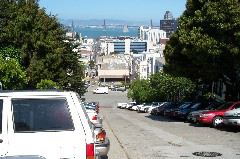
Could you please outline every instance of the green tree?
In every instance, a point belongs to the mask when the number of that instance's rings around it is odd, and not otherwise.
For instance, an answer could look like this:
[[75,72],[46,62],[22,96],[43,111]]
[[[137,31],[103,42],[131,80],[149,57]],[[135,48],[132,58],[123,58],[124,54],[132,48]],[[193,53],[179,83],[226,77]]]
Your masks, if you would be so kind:
[[211,83],[221,78],[224,79],[230,79],[230,83],[232,84],[231,94],[236,96],[240,89],[239,76],[240,50],[239,52],[240,40],[240,4],[238,0],[221,0],[217,1],[213,0],[188,0],[186,6],[186,10],[180,18],[179,23],[178,30],[171,36],[170,40],[167,44],[164,53],[166,61],[166,65],[164,71],[174,75],[187,77],[199,84],[205,84],[210,86]]
[[147,102],[153,101],[152,100],[150,84],[148,80],[143,80],[137,79],[133,81],[132,82],[129,89],[128,94],[128,98],[130,98],[138,103]]
[[36,88],[39,89],[59,89],[60,88],[57,83],[51,80],[50,80],[44,79],[46,80],[42,80],[38,83]]
[[13,58],[5,58],[0,55],[0,82],[2,83],[3,87],[3,89],[12,90],[20,90],[26,87],[26,86],[28,82],[28,78],[26,77],[26,73],[19,64],[17,60]]
[[37,84],[43,79],[48,79],[56,82],[63,88],[76,91],[82,94],[85,90],[82,80],[83,76],[83,68],[78,59],[78,55],[72,51],[73,47],[73,44],[64,42],[65,40],[65,31],[62,25],[58,21],[56,16],[46,14],[45,10],[40,8],[37,0],[13,0],[15,1],[2,0],[0,3],[0,27],[1,31],[0,36],[0,47],[12,46],[18,50],[19,50],[21,62],[20,63],[26,70],[29,79],[28,88],[36,88]]
[[165,73],[161,72],[160,72],[151,76],[150,81],[150,85],[152,89],[154,100],[155,101],[180,101],[188,99],[193,97],[191,97],[195,91],[195,84],[190,80],[186,78],[182,77],[175,77]]

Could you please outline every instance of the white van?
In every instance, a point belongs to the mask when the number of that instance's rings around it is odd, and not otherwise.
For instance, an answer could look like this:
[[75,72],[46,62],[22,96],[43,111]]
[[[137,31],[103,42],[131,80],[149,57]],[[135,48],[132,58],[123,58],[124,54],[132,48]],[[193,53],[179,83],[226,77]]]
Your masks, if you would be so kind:
[[99,87],[94,90],[93,91],[94,94],[108,94],[108,87]]
[[1,120],[0,129],[0,158],[14,158],[31,159],[35,158],[42,159],[58,159],[62,158],[69,159],[77,158],[86,159],[95,159],[98,157],[95,145],[95,141],[94,137],[93,128],[86,114],[85,109],[80,103],[80,99],[77,93],[72,92],[52,91],[8,91],[4,92],[0,92],[0,122]]

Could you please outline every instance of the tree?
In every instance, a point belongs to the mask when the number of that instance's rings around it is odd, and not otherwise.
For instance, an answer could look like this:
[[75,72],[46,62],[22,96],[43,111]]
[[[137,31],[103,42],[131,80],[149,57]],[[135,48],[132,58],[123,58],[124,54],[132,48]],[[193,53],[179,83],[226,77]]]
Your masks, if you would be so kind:
[[190,80],[186,78],[182,77],[175,77],[165,73],[161,72],[160,72],[151,76],[150,81],[150,85],[152,89],[154,99],[152,100],[157,101],[171,101],[178,102],[183,100],[190,99],[192,95],[195,91],[195,84]]
[[148,102],[152,101],[151,92],[150,84],[148,80],[143,80],[137,79],[133,81],[130,86],[128,93],[128,98],[131,98],[138,103]]
[[12,90],[19,90],[24,89],[28,82],[28,78],[26,77],[26,73],[19,64],[17,60],[13,58],[4,58],[1,54],[0,56],[0,82],[2,83],[3,87],[3,89]]
[[20,54],[20,64],[26,69],[27,75],[29,78],[29,82],[27,87],[32,89],[36,88],[38,83],[43,79],[48,79],[56,82],[63,88],[76,91],[82,93],[86,90],[83,86],[82,78],[84,77],[82,65],[78,61],[79,56],[72,51],[73,47],[73,44],[64,42],[65,38],[65,31],[62,25],[58,21],[56,16],[46,14],[45,10],[40,8],[38,4],[38,0],[18,0],[12,1],[4,0],[0,2],[0,27],[1,31],[0,38],[0,47],[5,47],[12,46],[18,50]]
[[44,79],[46,80],[41,80],[40,83],[37,84],[37,89],[59,89],[59,87],[57,83],[51,80],[50,80]]
[[240,53],[240,4],[238,0],[221,0],[217,1],[213,0],[188,0],[186,6],[186,10],[180,18],[179,23],[178,30],[171,36],[170,40],[167,44],[164,53],[166,61],[166,65],[164,69],[165,72],[178,76],[182,76],[187,77],[199,84],[203,84],[210,85],[213,81],[217,81],[219,79],[229,79],[232,86],[232,94],[236,95],[239,90],[239,75]]

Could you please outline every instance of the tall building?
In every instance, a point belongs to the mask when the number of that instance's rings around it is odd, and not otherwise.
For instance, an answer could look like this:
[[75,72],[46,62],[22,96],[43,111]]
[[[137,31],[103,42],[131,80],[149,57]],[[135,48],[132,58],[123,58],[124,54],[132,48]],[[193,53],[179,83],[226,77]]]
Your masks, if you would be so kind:
[[164,14],[164,19],[162,20],[160,20],[160,29],[166,31],[167,37],[168,39],[171,35],[171,34],[177,30],[177,24],[178,26],[177,21],[177,20],[173,18],[173,16],[171,12],[170,11],[166,11],[165,16]]

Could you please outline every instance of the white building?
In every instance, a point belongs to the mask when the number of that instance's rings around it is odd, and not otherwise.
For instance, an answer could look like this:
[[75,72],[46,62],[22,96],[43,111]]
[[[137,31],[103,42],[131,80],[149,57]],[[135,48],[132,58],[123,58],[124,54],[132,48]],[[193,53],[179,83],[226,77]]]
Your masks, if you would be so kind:
[[158,44],[160,44],[162,38],[163,39],[167,39],[166,32],[162,30],[154,28],[148,27],[149,28],[144,28],[142,25],[139,29],[139,39],[142,40],[146,40],[152,43],[153,46],[154,44],[154,46]]
[[165,63],[165,61],[164,57],[159,53],[145,52],[141,54],[133,54],[132,57],[133,58],[132,63],[131,71],[133,76],[135,76],[134,78],[140,77],[138,78],[142,79],[148,79],[151,75],[156,73],[162,70]]

